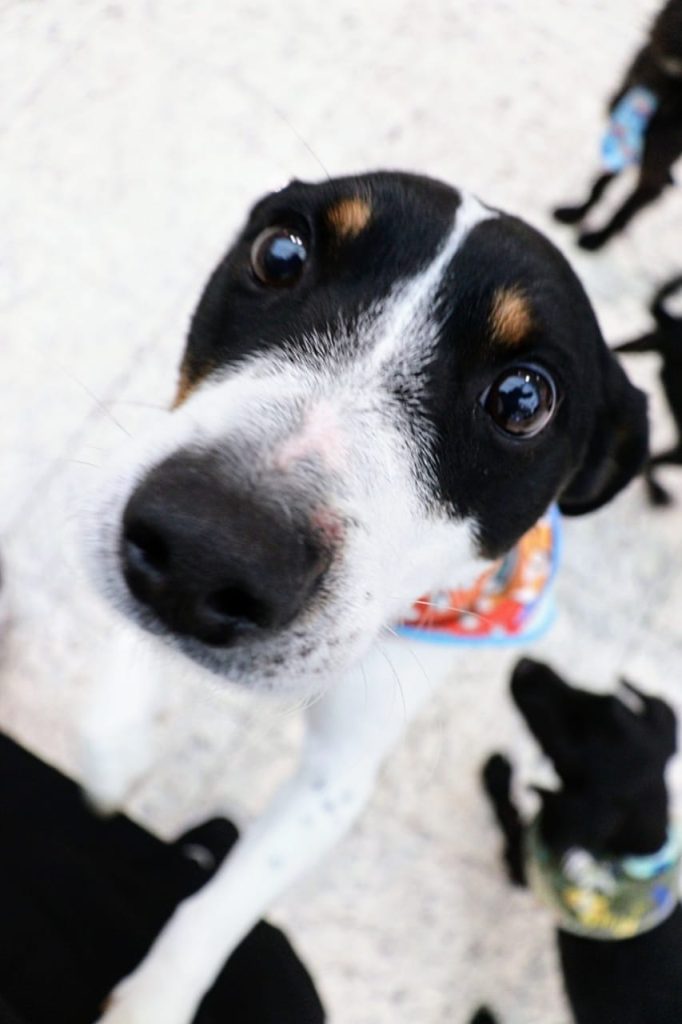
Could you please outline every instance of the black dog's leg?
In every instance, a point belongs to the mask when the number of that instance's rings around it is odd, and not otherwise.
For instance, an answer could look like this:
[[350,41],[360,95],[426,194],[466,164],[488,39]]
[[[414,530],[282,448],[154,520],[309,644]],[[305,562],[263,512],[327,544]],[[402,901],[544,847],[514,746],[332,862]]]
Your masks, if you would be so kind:
[[658,481],[654,476],[650,467],[647,467],[644,474],[644,478],[647,494],[650,504],[656,507],[668,507],[672,502],[672,498],[670,494]]
[[649,462],[650,467],[658,466],[663,464],[670,465],[682,465],[682,443],[678,443],[677,445],[651,458]]
[[508,759],[499,753],[490,757],[483,767],[482,774],[483,786],[492,806],[496,819],[504,837],[504,848],[503,855],[510,881],[517,886],[526,886],[526,881],[523,852],[523,841],[524,827],[517,808],[514,803],[511,796],[512,767]]
[[626,227],[637,213],[656,200],[669,185],[673,183],[671,168],[682,152],[682,139],[679,126],[655,115],[650,124],[646,135],[638,185],[605,226],[598,230],[584,233],[578,238],[578,243],[582,248],[593,251],[602,247],[607,241]]
[[609,185],[617,175],[613,172],[605,172],[596,179],[585,202],[578,205],[569,205],[556,208],[553,212],[554,218],[561,223],[568,224],[578,224],[601,198]]
[[469,1024],[498,1024],[497,1017],[496,1019],[487,1007],[482,1007],[476,1011]]
[[652,476],[654,467],[662,465],[682,465],[682,443],[681,443],[651,458],[645,470],[644,477],[650,502],[657,506],[665,506],[670,504],[672,500],[669,492]]
[[633,192],[605,226],[598,230],[582,233],[578,239],[578,245],[582,248],[589,251],[595,251],[601,248],[616,234],[620,232],[627,226],[637,213],[657,199],[662,193],[671,180],[654,183],[644,183],[640,182]]
[[626,354],[656,352],[659,350],[660,341],[659,332],[654,331],[627,342],[621,343],[613,348],[613,351]]
[[677,322],[677,318],[668,313],[665,308],[665,303],[668,298],[682,288],[682,275],[677,275],[662,285],[654,297],[651,306],[651,311],[654,317],[660,326],[670,326]]

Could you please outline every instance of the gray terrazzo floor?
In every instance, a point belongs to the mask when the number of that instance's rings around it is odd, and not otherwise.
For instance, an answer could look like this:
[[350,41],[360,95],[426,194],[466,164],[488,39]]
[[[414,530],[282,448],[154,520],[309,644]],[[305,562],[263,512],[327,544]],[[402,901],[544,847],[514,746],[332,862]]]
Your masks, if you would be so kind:
[[[73,770],[77,720],[98,665],[101,637],[114,626],[83,586],[71,526],[79,495],[124,431],[141,430],[151,405],[168,402],[188,316],[205,277],[253,198],[293,176],[310,178],[384,166],[418,170],[458,183],[546,229],[574,262],[593,298],[608,337],[615,342],[647,326],[644,304],[653,286],[681,264],[682,193],[673,190],[602,256],[583,256],[546,216],[553,202],[577,196],[593,169],[604,104],[653,7],[649,0],[425,0],[242,2],[173,0],[120,3],[99,0],[5,0],[0,6],[0,364],[4,386],[0,449],[0,528],[11,619],[1,658],[0,724],[67,770]],[[545,914],[525,894],[509,891],[497,866],[497,837],[477,787],[477,769],[493,744],[512,749],[527,767],[535,756],[503,694],[510,655],[477,654],[430,706],[387,766],[375,798],[359,825],[324,864],[277,905],[272,916],[287,926],[316,974],[334,1024],[460,1024],[481,998],[497,1007],[505,1024],[568,1024]],[[578,680],[605,689],[622,673],[682,704],[682,473],[666,474],[679,506],[653,515],[638,484],[594,516],[568,523],[556,627],[535,649]],[[165,723],[169,752],[130,809],[149,826],[167,836],[222,804],[239,817],[255,812],[290,762],[297,732],[296,717],[195,686],[179,687],[176,714]],[[656,388],[656,358],[630,362],[634,378],[652,393],[655,447],[667,442],[671,428]],[[672,777],[682,801],[682,776],[676,764]]]

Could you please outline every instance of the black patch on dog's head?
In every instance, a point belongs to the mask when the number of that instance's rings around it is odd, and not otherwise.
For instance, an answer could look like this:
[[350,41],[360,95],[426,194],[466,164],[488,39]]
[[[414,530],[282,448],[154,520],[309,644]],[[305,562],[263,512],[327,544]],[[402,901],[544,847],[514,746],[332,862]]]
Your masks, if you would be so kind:
[[[638,472],[647,454],[646,399],[630,382],[606,346],[585,292],[564,258],[546,239],[517,219],[503,216],[476,226],[452,261],[442,292],[444,324],[436,360],[431,364],[428,406],[436,427],[439,483],[443,497],[462,515],[472,515],[480,525],[481,549],[492,556],[505,551],[557,497],[567,515],[587,512],[606,502]],[[495,377],[520,365],[544,370],[556,385],[556,412],[547,427],[531,438],[512,437],[498,430],[477,399]],[[507,337],[499,338],[499,326],[507,325]]]
[[[645,398],[633,387],[605,345],[589,302],[569,264],[544,237],[517,219],[501,214],[475,225],[447,267],[433,302],[432,318],[437,325],[437,339],[424,361],[386,381],[402,429],[416,435],[427,425],[432,448],[422,467],[434,507],[476,521],[481,552],[492,557],[508,550],[557,498],[568,515],[592,510],[612,498],[640,468],[648,451]],[[439,182],[412,175],[383,172],[312,185],[296,182],[256,204],[239,238],[212,275],[193,318],[182,370],[181,399],[211,374],[218,374],[254,354],[273,350],[334,363],[356,359],[362,318],[433,261],[454,227],[461,195]],[[509,435],[493,421],[482,400],[499,376],[519,366],[541,374],[552,390],[554,406],[549,423],[534,436]],[[251,248],[264,230],[278,227],[289,231],[308,255],[299,276],[291,287],[269,287],[254,272]]]
[[[212,275],[192,319],[182,372],[189,390],[207,376],[259,351],[302,347],[308,338],[331,336],[342,323],[345,335],[351,332],[359,317],[386,297],[400,281],[416,274],[432,260],[452,226],[460,197],[454,189],[430,179],[402,173],[379,172],[356,178],[341,178],[314,185],[296,181],[254,205],[243,231]],[[309,255],[300,281],[290,289],[271,289],[256,277],[251,262],[251,248],[261,232],[271,226],[286,227],[301,237]]]

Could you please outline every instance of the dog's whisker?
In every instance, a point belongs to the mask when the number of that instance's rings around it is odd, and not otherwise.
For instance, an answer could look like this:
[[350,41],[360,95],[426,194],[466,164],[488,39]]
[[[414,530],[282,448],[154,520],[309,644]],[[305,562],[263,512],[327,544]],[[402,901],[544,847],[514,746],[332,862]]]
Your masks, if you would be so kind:
[[107,407],[114,405],[129,407],[142,408],[163,412],[167,412],[169,408],[165,405],[136,399],[108,399],[103,402]]
[[[404,636],[398,633],[389,626],[384,626],[387,632],[401,641],[412,657],[420,670],[429,689],[433,694],[437,689],[438,684],[427,671],[417,654],[412,643]],[[437,748],[429,774],[428,770],[425,777],[429,779],[435,776],[443,757],[447,741],[447,722],[445,717],[439,717],[437,721],[438,735]]]
[[303,146],[309,154],[318,165],[324,174],[327,180],[331,180],[331,176],[326,166],[317,153],[284,113],[271,102],[271,107],[273,111],[282,121]]
[[364,688],[364,693],[365,709],[367,708],[368,696],[368,685],[367,674],[365,666],[364,661],[360,663],[360,669],[362,676]]
[[32,463],[39,462],[52,466],[52,465],[72,463],[87,466],[98,469],[102,468],[100,464],[90,462],[86,460],[78,459],[70,456],[41,454],[33,451],[18,449],[12,449],[13,454],[29,459]]
[[464,606],[444,605],[420,599],[413,604],[423,607],[427,607],[440,612],[447,611],[470,615],[485,623],[494,621],[491,617]]
[[123,425],[111,411],[108,407],[105,401],[95,394],[89,386],[60,363],[48,360],[67,377],[84,391],[93,402],[97,408],[101,410],[129,439],[132,435]]
[[285,706],[280,709],[280,718],[290,718],[295,715],[303,713],[315,704],[319,698],[319,694],[307,694],[299,697],[295,700],[288,702]]
[[407,707],[404,692],[399,674],[390,656],[381,644],[377,640],[377,647],[380,653],[389,666],[391,670],[395,683],[401,699],[405,721],[409,720],[408,719]]
[[250,93],[257,100],[268,107],[271,112],[283,123],[301,144],[323,172],[327,180],[332,180],[329,171],[319,156],[285,113],[271,98],[260,89],[244,79],[234,71],[230,71],[230,76],[239,86],[243,90]]
[[324,691],[319,691],[309,695],[302,703],[302,710],[307,711],[319,703],[324,698]]
[[405,646],[414,660],[421,672],[427,684],[431,687],[433,683],[421,660],[416,653],[412,645],[407,638],[402,636],[394,629],[388,625],[381,627],[391,636],[405,642]]
[[288,720],[294,716],[305,712],[315,705],[322,697],[324,693],[316,692],[297,696],[295,699],[288,700],[282,704],[271,708],[271,716],[274,721]]
[[430,608],[439,612],[453,612],[472,616],[485,623],[494,621],[491,617],[464,606],[447,605],[433,602],[423,599],[419,599],[411,603],[411,605],[426,608]]

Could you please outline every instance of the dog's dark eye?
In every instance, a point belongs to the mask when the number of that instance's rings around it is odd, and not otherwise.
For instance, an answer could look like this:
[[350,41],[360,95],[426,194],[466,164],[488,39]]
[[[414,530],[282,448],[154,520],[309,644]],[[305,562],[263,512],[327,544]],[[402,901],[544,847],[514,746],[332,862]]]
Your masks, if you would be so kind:
[[307,257],[306,247],[301,237],[285,227],[270,227],[263,230],[256,238],[251,249],[251,263],[253,271],[260,281],[268,285],[279,287],[286,287],[294,284],[300,279]]
[[551,378],[536,368],[526,367],[517,367],[506,371],[481,395],[481,403],[498,427],[506,433],[515,437],[528,438],[536,435],[550,422],[556,406],[556,390]]

